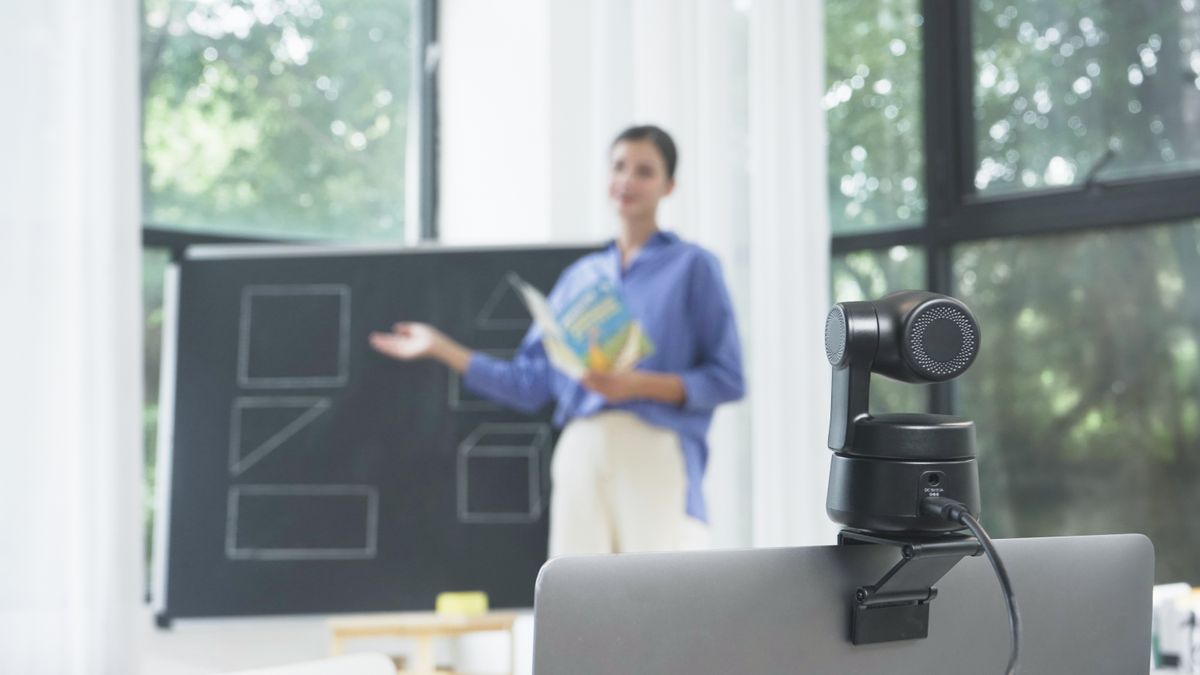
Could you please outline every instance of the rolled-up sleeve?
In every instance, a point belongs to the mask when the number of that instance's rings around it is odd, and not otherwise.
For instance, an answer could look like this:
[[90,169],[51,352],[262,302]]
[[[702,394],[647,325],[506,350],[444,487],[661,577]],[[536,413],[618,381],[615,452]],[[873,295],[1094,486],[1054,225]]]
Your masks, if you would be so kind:
[[464,377],[464,383],[469,390],[504,406],[528,413],[537,411],[550,401],[553,395],[553,372],[543,349],[540,330],[534,325],[525,336],[514,358],[510,362],[476,350],[472,356]]
[[695,365],[680,373],[685,393],[684,408],[690,410],[710,410],[723,403],[741,399],[745,392],[740,342],[729,294],[724,283],[719,263],[712,254],[704,253],[698,257],[692,270],[688,292],[688,309],[689,321],[697,339],[697,356]]

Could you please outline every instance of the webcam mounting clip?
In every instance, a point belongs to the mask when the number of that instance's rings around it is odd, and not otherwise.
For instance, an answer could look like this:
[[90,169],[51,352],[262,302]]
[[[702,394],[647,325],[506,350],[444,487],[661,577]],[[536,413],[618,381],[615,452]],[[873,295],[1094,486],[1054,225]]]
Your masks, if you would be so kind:
[[850,633],[852,644],[859,645],[901,640],[922,639],[928,636],[929,607],[938,590],[932,586],[964,557],[982,555],[983,547],[973,536],[962,534],[931,535],[870,533],[846,528],[838,534],[838,545],[874,544],[898,547],[901,558],[875,584],[858,587],[852,600]]

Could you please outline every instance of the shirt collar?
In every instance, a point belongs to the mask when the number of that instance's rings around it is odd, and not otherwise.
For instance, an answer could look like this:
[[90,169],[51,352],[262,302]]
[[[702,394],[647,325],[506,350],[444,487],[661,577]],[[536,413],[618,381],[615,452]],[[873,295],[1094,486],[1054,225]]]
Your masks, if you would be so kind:
[[622,280],[635,266],[639,266],[646,256],[659,249],[679,241],[678,235],[658,229],[646,242],[627,268],[622,269],[620,251],[615,238],[610,241],[606,250],[613,279]]
[[[657,230],[647,241],[643,246],[642,250],[639,254],[651,249],[675,243],[681,240],[679,236],[673,232],[661,230]],[[607,248],[610,252],[619,251],[616,238],[614,238],[609,241]]]

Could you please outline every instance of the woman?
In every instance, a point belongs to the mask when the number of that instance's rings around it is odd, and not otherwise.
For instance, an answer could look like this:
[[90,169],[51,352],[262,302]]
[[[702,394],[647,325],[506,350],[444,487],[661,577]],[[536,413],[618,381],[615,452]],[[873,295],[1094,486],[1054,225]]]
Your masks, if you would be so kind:
[[730,300],[714,255],[657,227],[657,204],[674,190],[677,153],[670,135],[653,125],[626,129],[612,142],[609,197],[621,221],[618,236],[605,250],[582,257],[565,270],[548,297],[555,309],[603,277],[614,281],[657,349],[631,372],[618,374],[587,373],[579,382],[550,368],[536,325],[528,332],[512,362],[474,352],[426,324],[398,323],[391,333],[373,333],[370,344],[379,352],[401,360],[432,358],[463,374],[467,388],[509,407],[532,413],[551,400],[556,401],[555,424],[563,427],[551,465],[550,555],[703,548],[708,544],[707,515],[701,486],[708,455],[706,436],[715,406],[744,396],[740,346]]

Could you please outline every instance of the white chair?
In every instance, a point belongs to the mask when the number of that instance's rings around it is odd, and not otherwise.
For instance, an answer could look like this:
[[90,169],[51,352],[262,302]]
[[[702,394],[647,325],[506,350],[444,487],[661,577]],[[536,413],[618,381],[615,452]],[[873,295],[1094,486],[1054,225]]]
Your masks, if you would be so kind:
[[369,653],[357,653],[319,660],[276,667],[239,671],[226,675],[396,675],[396,668],[391,659],[381,654]]

